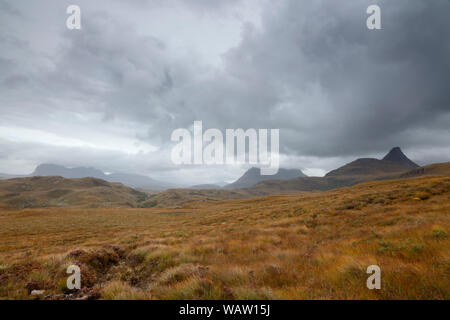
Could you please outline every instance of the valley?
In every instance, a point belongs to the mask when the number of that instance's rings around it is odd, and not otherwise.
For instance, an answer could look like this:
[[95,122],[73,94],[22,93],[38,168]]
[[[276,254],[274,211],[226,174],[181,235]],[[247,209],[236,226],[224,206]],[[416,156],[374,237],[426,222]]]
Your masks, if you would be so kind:
[[[74,175],[79,178],[55,176],[30,176],[0,180],[0,299],[234,299],[449,299],[450,231],[450,162],[419,167],[394,147],[384,159],[360,158],[330,172],[323,177],[307,177],[299,170],[280,169],[275,181],[268,179],[255,168],[250,169],[234,183],[222,187],[206,185],[183,189],[169,189],[159,192],[148,191],[94,177],[82,177],[85,170],[94,173],[92,168],[65,169],[60,167],[40,166],[39,170],[56,168],[63,175]],[[369,290],[366,286],[366,267],[376,265],[382,269],[382,285],[380,290]],[[78,266],[81,273],[81,290],[68,290],[66,268],[72,265]]]
[[[450,299],[449,282],[450,179],[449,175],[366,182],[334,190],[274,195],[250,199],[218,201],[195,201],[173,208],[42,208],[0,210],[0,299],[32,299],[31,290],[46,290],[40,299]],[[71,264],[80,265],[82,277],[82,289],[73,293],[65,287],[66,267]],[[366,289],[366,267],[374,263],[382,268],[382,290]]]

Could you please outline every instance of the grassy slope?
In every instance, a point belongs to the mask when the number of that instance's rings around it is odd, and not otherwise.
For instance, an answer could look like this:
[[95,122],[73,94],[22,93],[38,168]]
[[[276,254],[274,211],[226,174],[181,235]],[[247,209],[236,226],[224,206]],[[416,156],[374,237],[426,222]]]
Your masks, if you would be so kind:
[[450,162],[425,166],[404,173],[404,168],[395,164],[374,159],[360,159],[329,173],[326,177],[305,177],[288,180],[272,180],[260,182],[252,187],[248,188],[232,190],[200,190],[178,189],[168,190],[151,196],[151,201],[158,207],[180,206],[191,201],[214,201],[252,198],[276,194],[299,192],[318,191],[325,191],[354,185],[365,181],[415,177],[427,175],[450,175]]
[[136,207],[147,198],[146,194],[124,186],[119,183],[112,183],[99,179],[92,178],[72,179],[67,179],[60,177],[29,177],[27,178],[19,178],[0,181],[0,208],[14,208],[18,209],[31,208],[60,207]]
[[403,178],[415,177],[428,175],[432,176],[433,175],[450,175],[450,162],[446,162],[448,163],[438,163],[425,166],[414,169],[408,172],[401,175],[400,177]]
[[[221,298],[228,299],[302,299],[306,298],[357,299],[450,299],[450,243],[449,238],[450,218],[450,177],[424,177],[404,180],[369,182],[332,191],[271,196],[255,199],[214,202],[199,202],[187,204],[180,208],[124,209],[34,209],[0,212],[0,298],[29,298],[30,289],[45,289],[50,298],[64,298],[67,265],[73,263],[81,264],[83,289],[74,296],[113,299],[185,299]],[[367,277],[365,270],[371,264],[380,265],[382,272],[382,290],[368,290],[365,285]]]

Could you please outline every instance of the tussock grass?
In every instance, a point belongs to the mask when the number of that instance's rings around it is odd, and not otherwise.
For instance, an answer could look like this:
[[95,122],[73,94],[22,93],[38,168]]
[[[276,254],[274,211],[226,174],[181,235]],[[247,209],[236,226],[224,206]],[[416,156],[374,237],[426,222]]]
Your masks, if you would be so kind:
[[151,298],[149,293],[137,288],[132,287],[128,283],[120,281],[111,281],[106,285],[102,291],[102,295],[104,299],[111,300],[147,300]]

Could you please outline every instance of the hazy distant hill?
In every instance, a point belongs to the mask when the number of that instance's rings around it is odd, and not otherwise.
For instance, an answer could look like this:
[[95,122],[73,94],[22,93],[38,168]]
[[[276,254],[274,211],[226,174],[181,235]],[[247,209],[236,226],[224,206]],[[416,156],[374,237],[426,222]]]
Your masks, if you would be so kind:
[[69,179],[53,176],[44,177],[36,176],[37,177],[18,178],[0,181],[0,207],[21,209],[28,208],[55,207],[86,207],[90,208],[103,207],[137,207],[149,197],[146,194],[135,190],[118,183],[112,183],[96,178],[91,178]]
[[54,164],[39,164],[31,175],[32,176],[60,176],[66,178],[79,178],[90,177],[94,178],[105,179],[106,175],[100,170],[90,167],[83,167],[69,168],[62,166]]
[[90,167],[83,167],[69,168],[54,164],[40,164],[30,176],[60,176],[66,178],[80,178],[91,177],[105,180],[111,182],[118,182],[133,188],[139,188],[153,190],[162,190],[176,186],[176,185],[158,181],[143,175],[123,173],[118,173],[106,174],[100,170]]
[[6,174],[0,173],[0,180],[9,179],[22,177],[26,177],[23,175],[16,175]]
[[171,184],[153,179],[146,176],[136,174],[118,173],[113,173],[106,176],[105,180],[112,182],[119,182],[123,184],[134,188],[138,188],[154,190],[163,190],[168,188],[172,188],[176,186],[175,184]]
[[205,190],[214,189],[219,189],[223,188],[219,185],[215,184],[200,184],[202,185],[197,185],[191,186],[187,189]]
[[260,182],[270,180],[287,180],[296,178],[301,177],[306,177],[301,170],[295,169],[286,169],[280,168],[277,174],[273,175],[261,175],[261,169],[253,167],[247,171],[236,181],[232,183],[225,186],[224,189],[234,189],[247,188],[252,186]]
[[220,189],[229,184],[226,182],[221,181],[219,182],[208,184],[200,184],[187,187],[187,189],[204,190],[216,189]]

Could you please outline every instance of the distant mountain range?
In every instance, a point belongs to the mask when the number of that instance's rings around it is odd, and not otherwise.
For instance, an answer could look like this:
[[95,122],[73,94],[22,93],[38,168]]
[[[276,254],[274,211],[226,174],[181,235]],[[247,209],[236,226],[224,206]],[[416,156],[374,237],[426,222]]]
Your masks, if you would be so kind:
[[242,176],[236,181],[224,187],[224,189],[241,189],[254,187],[257,188],[280,188],[284,189],[287,186],[293,187],[292,185],[295,181],[297,185],[294,189],[303,189],[307,191],[313,189],[320,190],[349,185],[362,181],[384,178],[399,174],[411,169],[420,167],[408,158],[398,146],[391,149],[387,155],[382,160],[371,158],[360,158],[337,169],[331,171],[322,178],[318,177],[308,177],[299,170],[291,169],[280,169],[276,175],[270,176],[262,176],[259,168],[251,168]]
[[[205,190],[218,189],[225,190],[248,189],[248,188],[282,190],[322,190],[351,185],[363,181],[393,177],[412,169],[420,167],[408,158],[399,147],[394,147],[381,160],[372,158],[361,158],[329,172],[323,177],[307,177],[301,170],[280,168],[276,175],[261,175],[261,169],[254,167],[248,170],[238,179],[234,182],[229,184],[223,182],[212,184],[202,184],[189,187],[186,189]],[[69,168],[54,164],[40,164],[29,176],[59,176],[70,179],[90,177],[104,180],[110,182],[118,182],[130,187],[156,191],[160,191],[175,188],[181,188],[182,186],[159,181],[143,175],[124,173],[116,173],[106,174],[102,171],[92,167],[83,167]],[[0,179],[7,179],[26,176],[0,175]]]
[[[213,201],[248,198],[274,194],[294,192],[324,191],[353,185],[370,180],[397,179],[405,177],[413,177],[428,173],[435,174],[448,174],[450,163],[424,167],[420,167],[405,156],[399,147],[394,147],[382,160],[371,158],[360,158],[328,173],[323,177],[308,177],[297,170],[290,170],[280,169],[280,176],[259,176],[260,172],[255,167],[249,170],[235,182],[220,189],[216,188],[207,188],[194,192],[190,190],[183,189],[169,190],[150,196],[151,200],[156,202],[158,206],[178,205],[190,201],[208,200]],[[299,177],[289,179],[289,174],[299,175]],[[259,179],[263,180],[251,185],[255,181]],[[249,187],[238,188],[243,185],[247,185]]]
[[[146,176],[142,175],[126,173],[116,173],[106,174],[102,171],[93,167],[78,167],[70,168],[55,164],[39,164],[31,174],[27,175],[12,175],[0,174],[0,179],[7,179],[23,177],[38,176],[60,176],[68,179],[89,177],[93,178],[102,179],[109,182],[118,182],[130,187],[149,190],[160,191],[172,188],[183,188],[184,186],[169,183],[156,180]],[[299,177],[306,177],[301,170],[280,168],[277,174],[269,176],[261,175],[260,169],[253,167],[247,171],[237,180],[230,184],[223,182],[218,182],[214,184],[201,184],[188,187],[188,189],[204,190],[209,189],[237,189],[250,187],[260,182],[268,180],[284,180],[293,179]]]
[[[183,189],[172,189],[152,194],[148,192],[144,193],[121,185],[116,182],[128,185],[133,185],[146,190],[161,190],[160,186],[165,184],[148,177],[130,174],[106,174],[94,168],[81,167],[77,168],[68,168],[56,165],[47,164],[39,165],[31,175],[20,178],[0,181],[0,207],[28,208],[33,207],[144,207],[142,208],[176,206],[193,201],[218,201],[236,199],[242,199],[284,193],[318,191],[323,191],[350,186],[366,181],[379,180],[414,178],[426,175],[433,176],[450,176],[450,163],[433,164],[420,167],[405,156],[399,147],[395,147],[383,159],[363,158],[358,159],[328,173],[323,177],[307,177],[299,170],[280,169],[279,174],[274,176],[261,176],[259,169],[255,168],[250,169],[237,181],[222,188],[218,184],[206,185],[199,185]],[[251,186],[243,188],[236,188],[243,185]],[[255,181],[260,181],[255,184],[251,185]],[[86,178],[81,176],[90,176]]]
[[241,177],[232,183],[227,183],[223,182],[211,184],[201,184],[192,186],[186,189],[204,190],[219,189],[224,189],[226,190],[248,188],[260,182],[270,180],[287,180],[296,178],[301,177],[306,177],[301,170],[293,169],[288,169],[280,168],[277,174],[273,175],[262,175],[260,168],[252,167],[245,172]]
[[270,180],[288,180],[306,176],[301,170],[295,169],[288,169],[280,168],[277,174],[273,175],[262,175],[260,168],[253,167],[244,173],[244,175],[234,182],[225,186],[224,185],[224,189],[238,189],[247,188],[252,186],[260,182]]
[[42,164],[37,166],[33,173],[29,176],[59,176],[70,179],[73,178],[83,178],[88,177],[100,179],[110,182],[118,182],[130,187],[135,188],[145,189],[158,191],[176,187],[177,185],[159,181],[143,175],[124,173],[116,173],[106,174],[102,171],[91,167],[82,167],[68,168],[60,165],[52,164]]
[[395,147],[381,160],[373,158],[360,158],[345,165],[329,172],[323,177],[307,177],[294,179],[286,181],[270,181],[258,183],[252,187],[253,191],[263,192],[265,190],[271,190],[271,192],[279,191],[277,192],[300,191],[327,190],[353,185],[364,181],[396,178],[412,169],[420,167],[405,156],[399,147]]
[[36,169],[29,175],[34,176],[60,176],[66,178],[81,178],[88,177],[97,178],[105,180],[106,176],[102,171],[91,167],[83,167],[69,168],[62,166],[54,164],[41,164],[36,167]]

